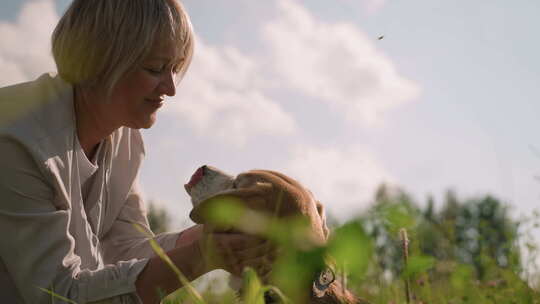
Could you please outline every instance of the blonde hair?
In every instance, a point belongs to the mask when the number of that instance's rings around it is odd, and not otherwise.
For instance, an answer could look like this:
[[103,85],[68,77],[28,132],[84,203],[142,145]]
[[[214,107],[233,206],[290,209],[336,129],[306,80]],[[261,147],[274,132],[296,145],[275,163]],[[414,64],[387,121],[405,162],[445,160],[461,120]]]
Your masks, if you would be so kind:
[[193,53],[193,32],[191,22],[181,3],[176,0],[74,0],[62,17],[54,30],[52,37],[52,51],[60,77],[73,84],[91,87],[100,86],[110,93],[112,89],[121,77],[139,67],[148,55],[154,46],[164,42],[173,45],[177,50],[173,63],[175,71],[182,78],[190,63]]

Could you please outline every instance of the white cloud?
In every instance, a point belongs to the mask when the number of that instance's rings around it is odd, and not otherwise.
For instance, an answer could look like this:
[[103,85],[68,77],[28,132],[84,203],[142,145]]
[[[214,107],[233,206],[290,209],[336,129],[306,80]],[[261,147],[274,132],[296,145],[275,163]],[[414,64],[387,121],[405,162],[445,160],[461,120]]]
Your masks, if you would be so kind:
[[279,104],[265,95],[258,87],[257,83],[261,81],[258,77],[258,68],[255,62],[232,47],[210,47],[198,39],[196,46],[196,52],[190,68],[171,103],[167,112],[178,116],[201,134],[215,138],[234,145],[241,146],[250,138],[261,134],[270,135],[288,135],[294,133],[296,129],[296,124],[293,118],[281,108]]
[[382,182],[393,182],[393,178],[380,164],[376,157],[365,148],[357,145],[343,148],[331,147],[299,146],[294,148],[291,159],[283,170],[307,186],[326,207],[329,212],[341,220],[349,219],[366,207],[368,202],[371,202],[377,186]]
[[53,30],[58,20],[58,16],[55,10],[55,3],[51,0],[37,0],[25,3],[17,19],[14,23],[0,22],[0,35],[2,42],[0,45],[0,77],[0,86],[3,86],[32,79],[41,74],[50,71],[55,71],[55,67],[50,50],[50,38]]
[[263,35],[273,58],[270,66],[275,67],[277,74],[283,81],[280,85],[287,85],[309,96],[319,98],[332,105],[336,110],[344,113],[348,119],[370,125],[378,121],[383,113],[415,98],[419,93],[419,88],[411,81],[399,75],[391,61],[375,47],[373,38],[368,36],[351,23],[338,23],[330,24],[317,21],[302,6],[290,0],[278,0],[280,12],[279,18],[266,25],[263,30]]
[[385,5],[386,1],[384,0],[365,0],[361,2],[364,8],[369,14],[373,14],[381,10],[384,5]]
[[357,10],[357,8],[361,9],[362,12],[367,14],[368,15],[373,15],[379,12],[385,5],[387,1],[385,0],[337,0],[339,1],[346,4],[350,9]]

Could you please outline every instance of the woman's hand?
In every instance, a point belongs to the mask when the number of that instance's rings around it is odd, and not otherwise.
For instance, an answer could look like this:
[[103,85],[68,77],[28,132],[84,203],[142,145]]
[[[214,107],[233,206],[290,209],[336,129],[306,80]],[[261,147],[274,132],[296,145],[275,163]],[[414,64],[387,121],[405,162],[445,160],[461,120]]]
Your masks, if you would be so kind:
[[256,236],[235,232],[217,232],[212,230],[209,226],[199,225],[195,225],[182,233],[177,242],[177,247],[182,247],[186,246],[195,247],[199,253],[195,258],[200,261],[196,267],[201,274],[217,269],[222,269],[240,277],[245,267],[252,267],[260,276],[265,277],[270,273],[272,263],[276,260],[276,249],[269,241]]
[[262,239],[258,237],[241,233],[231,233],[209,232],[203,234],[203,238],[200,243],[202,254],[208,269],[223,269],[237,276],[241,276],[243,271],[247,267],[252,267],[260,276],[265,277],[270,273],[271,266],[275,259],[275,249],[271,246],[270,241]]

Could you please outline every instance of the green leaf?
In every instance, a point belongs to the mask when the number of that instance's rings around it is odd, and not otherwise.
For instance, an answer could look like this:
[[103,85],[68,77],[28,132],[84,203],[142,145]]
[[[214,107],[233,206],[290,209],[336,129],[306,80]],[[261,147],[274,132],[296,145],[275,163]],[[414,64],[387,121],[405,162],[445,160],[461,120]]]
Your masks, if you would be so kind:
[[68,303],[73,304],[77,304],[76,302],[66,298],[54,292],[44,288],[38,287],[40,290],[51,295],[51,299],[53,302],[51,303],[54,303],[54,298],[56,298]]
[[409,209],[405,206],[400,204],[393,204],[383,209],[383,215],[386,221],[388,228],[392,234],[395,234],[399,229],[404,228],[410,231],[415,225],[415,219],[413,215]]
[[244,303],[265,304],[263,287],[255,271],[251,268],[246,268],[243,274],[243,299]]
[[434,258],[430,256],[413,256],[408,259],[408,260],[407,264],[405,268],[404,275],[406,277],[410,277],[426,271],[430,269],[434,266],[435,262],[435,258]]
[[371,239],[365,232],[363,227],[360,222],[356,221],[347,223],[335,230],[334,234],[328,245],[328,252],[335,260],[340,267],[344,267],[358,278],[363,277],[366,271],[373,252],[373,245]]
[[241,200],[232,196],[222,196],[217,198],[211,199],[208,201],[204,202],[204,206],[201,206],[203,214],[207,222],[211,223],[215,225],[224,226],[231,226],[237,223],[240,218],[244,215],[246,208],[243,207]]

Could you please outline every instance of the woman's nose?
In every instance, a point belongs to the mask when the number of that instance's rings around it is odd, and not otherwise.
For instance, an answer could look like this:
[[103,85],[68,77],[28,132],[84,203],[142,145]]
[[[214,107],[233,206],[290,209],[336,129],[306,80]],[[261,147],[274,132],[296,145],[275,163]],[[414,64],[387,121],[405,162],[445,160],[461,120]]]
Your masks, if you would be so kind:
[[161,92],[159,92],[168,96],[174,96],[176,93],[176,81],[175,83],[176,73],[173,71],[169,71],[163,75],[161,80],[160,87]]

